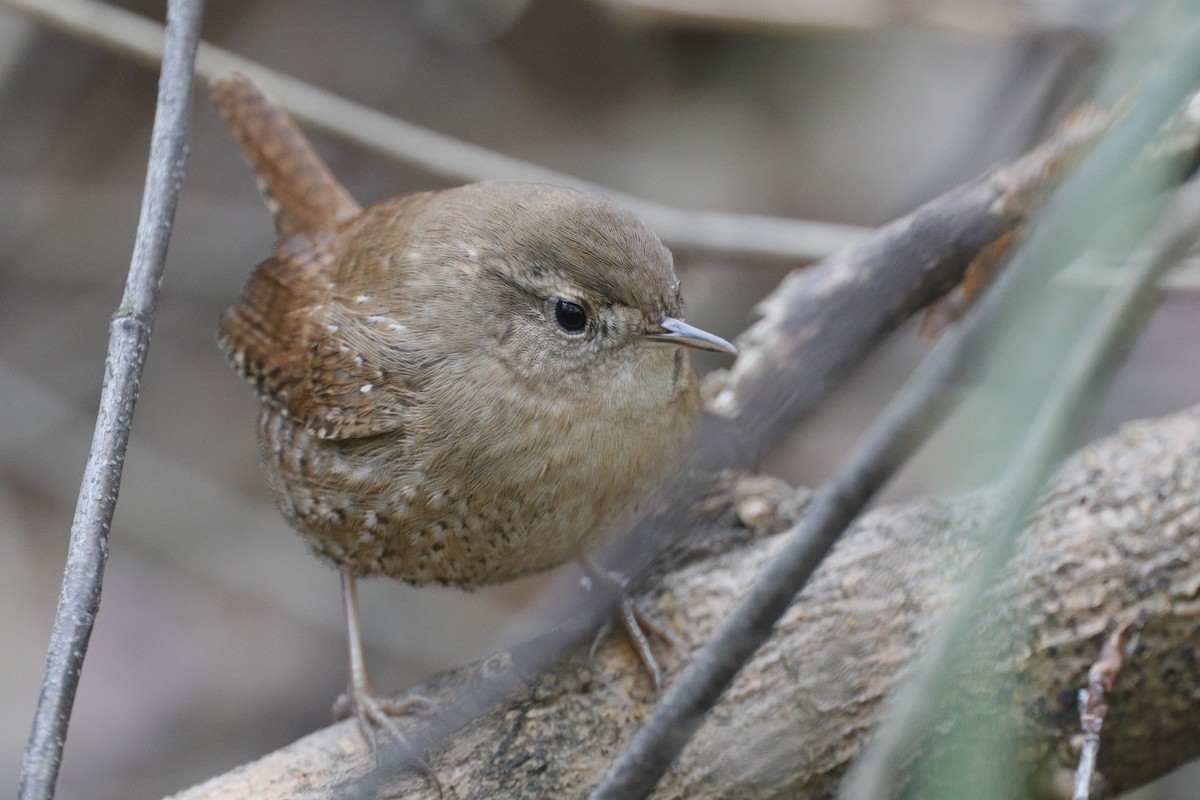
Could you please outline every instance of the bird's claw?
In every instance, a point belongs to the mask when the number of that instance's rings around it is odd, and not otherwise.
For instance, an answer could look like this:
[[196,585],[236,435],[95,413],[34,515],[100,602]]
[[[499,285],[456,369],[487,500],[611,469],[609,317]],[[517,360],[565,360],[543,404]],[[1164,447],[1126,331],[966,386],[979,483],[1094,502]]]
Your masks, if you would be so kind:
[[[668,630],[657,624],[641,610],[629,595],[623,581],[617,576],[600,568],[586,559],[582,563],[590,580],[605,584],[617,595],[618,599],[613,615],[620,623],[644,668],[650,676],[656,696],[661,697],[664,682],[662,672],[650,644],[648,634],[656,637],[673,649],[682,650],[682,642]],[[588,656],[594,657],[600,643],[613,627],[610,619],[602,625],[592,643]]]
[[398,698],[381,698],[371,691],[351,688],[349,692],[339,696],[333,705],[334,720],[343,720],[353,716],[363,738],[378,762],[381,752],[379,734],[383,733],[410,758],[420,771],[430,780],[437,792],[439,799],[444,797],[443,787],[435,772],[420,754],[417,748],[396,722],[395,717],[404,716],[431,711],[433,704],[430,699],[421,695],[410,695]]

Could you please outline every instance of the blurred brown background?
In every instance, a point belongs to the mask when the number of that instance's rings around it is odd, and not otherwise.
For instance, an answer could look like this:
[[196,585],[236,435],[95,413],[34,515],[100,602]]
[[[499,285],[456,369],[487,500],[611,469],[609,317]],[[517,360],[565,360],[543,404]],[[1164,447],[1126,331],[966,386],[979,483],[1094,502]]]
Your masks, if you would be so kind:
[[[204,38],[254,60],[417,124],[627,192],[680,206],[877,225],[1024,149],[1087,89],[1102,49],[1097,39],[1119,23],[1124,3],[1099,1],[650,2],[585,0],[209,1]],[[102,608],[77,701],[59,792],[62,799],[152,797],[190,785],[296,738],[324,723],[344,680],[344,634],[335,575],[310,557],[274,511],[257,465],[253,399],[215,347],[215,322],[274,238],[253,182],[207,101],[197,96],[192,149],[117,513]],[[14,786],[40,680],[78,483],[90,440],[110,317],[119,300],[137,221],[157,74],[77,41],[43,31],[0,4],[0,620],[0,786]],[[364,591],[366,633],[376,682],[386,691],[493,650],[535,629],[543,584],[567,591],[573,574],[558,575],[473,594],[369,582]],[[1172,293],[1111,391],[1095,430],[1184,407],[1200,396],[1195,295]],[[927,347],[910,330],[891,343],[773,461],[772,468],[792,481],[814,483],[827,473]],[[792,266],[735,259],[679,259],[690,319],[731,338],[745,326],[752,306]],[[314,137],[338,175],[363,202],[440,184],[419,171],[370,157],[328,137]],[[161,20],[161,2],[124,2],[122,6]],[[891,496],[926,489],[916,467]]]

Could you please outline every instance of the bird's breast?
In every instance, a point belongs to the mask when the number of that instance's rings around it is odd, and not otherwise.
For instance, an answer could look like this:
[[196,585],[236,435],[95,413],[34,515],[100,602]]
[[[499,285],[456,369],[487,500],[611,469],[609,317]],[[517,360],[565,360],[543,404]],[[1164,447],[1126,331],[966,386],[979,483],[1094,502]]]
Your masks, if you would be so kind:
[[700,400],[690,365],[682,381],[675,376],[676,389],[648,410],[644,395],[623,404],[601,394],[570,398],[529,392],[501,382],[446,381],[424,396],[405,431],[349,442],[320,439],[272,408],[265,408],[260,429],[266,465],[278,503],[290,523],[311,542],[318,553],[363,575],[383,574],[415,584],[435,582],[467,587],[504,581],[555,566],[621,534],[640,517],[686,454],[695,430]]

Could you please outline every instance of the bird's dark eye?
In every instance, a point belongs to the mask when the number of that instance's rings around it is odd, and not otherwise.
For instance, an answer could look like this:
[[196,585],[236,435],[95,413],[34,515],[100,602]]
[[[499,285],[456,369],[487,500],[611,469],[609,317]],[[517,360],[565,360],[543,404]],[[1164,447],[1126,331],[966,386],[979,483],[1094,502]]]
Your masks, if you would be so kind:
[[569,333],[576,334],[581,332],[586,328],[587,316],[584,308],[578,304],[561,298],[556,301],[555,312],[556,321],[563,330]]

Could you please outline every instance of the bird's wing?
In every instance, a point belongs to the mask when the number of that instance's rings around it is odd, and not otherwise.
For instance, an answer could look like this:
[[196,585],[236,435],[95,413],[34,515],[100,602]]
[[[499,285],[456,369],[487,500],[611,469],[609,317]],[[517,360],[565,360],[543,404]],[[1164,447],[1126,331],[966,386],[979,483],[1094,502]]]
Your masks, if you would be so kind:
[[220,341],[235,369],[252,382],[263,399],[274,404],[322,438],[345,439],[370,436],[402,429],[416,394],[412,376],[395,366],[403,360],[405,331],[394,319],[350,310],[335,294],[329,280],[335,257],[330,248],[332,236],[297,235],[278,241],[273,255],[253,270],[240,302],[228,310],[221,321]]

